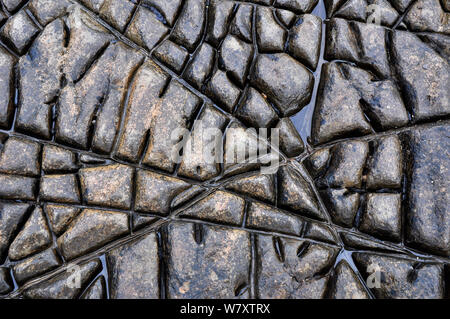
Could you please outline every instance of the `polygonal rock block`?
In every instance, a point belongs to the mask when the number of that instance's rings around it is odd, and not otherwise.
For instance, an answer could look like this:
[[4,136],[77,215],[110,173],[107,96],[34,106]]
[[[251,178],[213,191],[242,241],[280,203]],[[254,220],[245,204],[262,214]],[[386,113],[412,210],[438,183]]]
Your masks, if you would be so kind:
[[359,227],[360,230],[375,236],[383,238],[387,238],[392,241],[400,241],[401,237],[401,194],[371,193],[367,195],[364,211]]
[[114,240],[128,233],[129,229],[128,214],[122,212],[97,210],[91,209],[84,209],[75,219],[64,233],[58,238],[57,242],[63,256],[68,260],[97,249]]
[[131,205],[133,181],[132,181],[134,170],[131,166],[119,165],[113,165],[85,168],[80,170],[79,172],[81,188],[83,199],[87,204],[99,206],[111,207],[125,209],[129,209]]
[[13,46],[16,51],[20,54],[22,54],[33,39],[38,32],[39,34],[39,29],[27,14],[24,10],[23,10],[18,13],[10,18],[5,24],[2,31],[2,36],[6,38]]
[[250,244],[249,235],[241,230],[233,230],[216,227],[177,222],[168,225],[168,242],[167,267],[168,275],[168,298],[236,298],[248,298],[249,290]]
[[160,295],[159,288],[159,262],[158,241],[155,233],[151,233],[130,243],[118,247],[107,253],[106,258],[111,279],[110,286],[110,294],[113,299],[158,299]]
[[283,116],[289,116],[294,114],[301,110],[301,108],[310,101],[314,79],[312,74],[300,63],[285,53],[278,53],[276,54],[260,54],[257,58],[252,82],[261,92],[265,93],[268,97],[278,108]]

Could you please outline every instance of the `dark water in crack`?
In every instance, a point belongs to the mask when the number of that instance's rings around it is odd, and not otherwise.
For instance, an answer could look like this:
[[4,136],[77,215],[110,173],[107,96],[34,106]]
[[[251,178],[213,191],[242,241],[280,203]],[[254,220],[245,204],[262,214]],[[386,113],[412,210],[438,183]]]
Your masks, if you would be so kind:
[[[322,19],[322,34],[320,51],[318,64],[316,70],[313,72],[314,76],[314,85],[311,100],[300,112],[291,117],[293,123],[306,145],[309,144],[310,136],[311,135],[312,119],[316,103],[321,72],[323,64],[327,62],[324,58],[326,29],[325,26],[326,12],[323,0],[320,1],[311,13]],[[364,278],[360,275],[359,271],[354,263],[352,256],[352,252],[342,248],[336,259],[334,267],[342,260],[345,260],[357,275],[364,288],[371,298],[374,298],[372,292],[368,289],[364,283]]]
[[324,1],[320,0],[319,2],[312,12],[312,14],[316,15],[322,19],[322,35],[320,52],[319,57],[318,65],[316,69],[313,74],[315,79],[314,84],[311,101],[298,113],[291,117],[291,119],[294,125],[305,143],[308,143],[311,131],[312,118],[316,101],[319,83],[320,81],[320,75],[323,63],[326,62],[323,58],[325,46],[325,26],[324,21],[326,18],[326,14],[325,10]]

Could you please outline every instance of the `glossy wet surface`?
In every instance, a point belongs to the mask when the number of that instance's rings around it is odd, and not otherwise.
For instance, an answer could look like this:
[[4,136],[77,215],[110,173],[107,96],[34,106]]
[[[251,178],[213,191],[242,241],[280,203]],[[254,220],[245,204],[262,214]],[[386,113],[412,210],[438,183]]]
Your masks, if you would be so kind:
[[[13,298],[448,298],[450,281],[449,124],[450,105],[448,101],[450,46],[449,3],[436,0],[349,1],[271,0],[237,1],[199,0],[30,0],[1,0],[0,19],[0,297]],[[197,119],[223,132],[225,141],[234,138],[241,144],[254,137],[247,131],[233,135],[237,128],[279,128],[280,136],[278,171],[263,175],[264,158],[239,164],[228,160],[229,147],[214,155],[226,160],[211,165],[198,150],[183,151],[181,163],[172,162],[173,134],[180,127],[191,132],[184,145],[191,145],[199,129]]]

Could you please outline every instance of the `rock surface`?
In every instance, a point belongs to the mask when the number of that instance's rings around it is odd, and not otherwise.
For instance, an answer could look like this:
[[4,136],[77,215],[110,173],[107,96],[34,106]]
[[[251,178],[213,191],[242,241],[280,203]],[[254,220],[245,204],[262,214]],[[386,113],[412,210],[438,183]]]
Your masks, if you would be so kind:
[[1,0],[0,15],[0,298],[80,298],[84,299],[129,298],[324,298],[347,299],[388,298],[448,298],[450,259],[449,182],[449,86],[450,38],[448,1],[430,0],[141,0]]

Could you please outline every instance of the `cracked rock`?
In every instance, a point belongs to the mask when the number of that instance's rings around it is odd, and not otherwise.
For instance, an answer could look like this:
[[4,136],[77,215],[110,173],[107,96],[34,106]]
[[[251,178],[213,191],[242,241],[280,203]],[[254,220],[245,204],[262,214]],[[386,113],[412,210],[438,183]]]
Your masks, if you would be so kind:
[[45,173],[68,172],[79,169],[76,160],[76,155],[72,151],[59,147],[52,145],[44,145],[43,149],[42,160],[42,168]]
[[100,269],[101,265],[100,260],[96,259],[95,260],[79,265],[80,282],[82,286],[78,287],[70,280],[75,268],[69,268],[60,274],[53,277],[48,280],[32,286],[24,291],[24,295],[26,298],[37,299],[72,299],[78,297],[83,292],[84,288]]
[[129,232],[128,214],[115,211],[106,211],[90,209],[84,209],[75,219],[64,233],[59,237],[57,241],[62,253],[67,260],[72,259],[81,255],[99,248],[113,240]]
[[57,1],[47,0],[31,0],[28,5],[28,7],[33,14],[41,25],[46,25],[55,19],[60,17],[67,13],[69,8],[72,3],[68,0],[61,0]]
[[312,189],[306,180],[298,173],[288,166],[279,167],[278,174],[278,181],[279,185],[278,202],[281,206],[294,210],[296,212],[301,213],[313,218],[317,218],[321,220],[324,218],[323,214],[320,209],[315,195]]
[[239,294],[244,287],[249,287],[250,247],[250,241],[247,233],[240,230],[228,230],[218,227],[200,225],[196,228],[193,223],[170,223],[168,230],[168,249],[167,262],[169,279],[167,293],[170,298],[244,298],[248,297],[249,289]]
[[70,224],[75,217],[80,213],[81,209],[74,207],[56,204],[48,204],[45,206],[45,210],[48,216],[51,225],[51,229],[55,232],[56,235],[59,235],[65,231],[65,230]]
[[255,67],[255,73],[253,76],[253,83],[261,92],[265,93],[268,97],[278,108],[284,116],[290,116],[300,111],[302,107],[308,103],[311,97],[312,89],[314,80],[312,75],[303,65],[284,53],[276,54],[260,54],[257,59]]
[[40,145],[34,142],[14,137],[10,137],[6,142],[0,154],[0,172],[14,175],[37,176],[40,174],[39,161]]
[[426,31],[437,32],[441,33],[450,34],[450,14],[447,6],[447,12],[444,11],[439,0],[420,0],[415,2],[407,13],[404,19],[405,21],[412,31]]
[[17,282],[22,283],[33,277],[37,276],[54,269],[54,268],[58,267],[61,263],[60,259],[56,253],[53,249],[48,249],[38,254],[28,258],[20,262],[13,267],[14,276]]
[[231,34],[237,35],[242,39],[248,42],[252,42],[252,26],[253,6],[245,4],[241,4],[238,9],[236,13],[235,17],[231,25]]
[[175,42],[185,47],[190,51],[194,50],[197,44],[200,39],[203,29],[205,21],[205,7],[206,3],[201,0],[186,0],[183,11],[181,13],[173,30],[172,30],[170,38]]
[[40,190],[39,194],[41,199],[46,201],[50,201],[62,203],[71,203],[73,204],[80,203],[80,195],[77,180],[75,174],[68,174],[64,175],[47,175],[42,177],[40,183]]
[[20,58],[19,63],[20,82],[19,85],[20,99],[21,103],[18,112],[17,125],[19,129],[47,138],[51,136],[52,104],[58,93],[62,75],[61,71],[64,48],[64,38],[65,34],[63,20],[57,19],[46,26],[44,30],[34,42],[28,54]]
[[101,8],[99,12],[101,18],[102,18],[120,31],[123,32],[128,22],[131,18],[135,8],[135,5],[131,1],[125,0],[105,0],[103,3]]
[[194,57],[192,62],[187,68],[185,74],[186,79],[195,86],[199,89],[201,89],[205,81],[210,74],[213,67],[214,63],[215,52],[211,45],[205,42],[200,47],[200,48]]
[[22,54],[35,36],[36,36],[39,31],[38,27],[35,24],[27,14],[23,10],[18,13],[10,18],[5,24],[2,31],[2,36],[8,40],[12,44],[14,48],[18,53]]
[[379,277],[381,281],[379,289],[372,289],[373,294],[378,298],[409,299],[413,298],[426,299],[436,299],[443,298],[444,290],[442,278],[443,272],[443,267],[439,265],[429,264],[421,264],[406,260],[390,257],[366,254],[367,253],[356,253],[354,256],[356,264],[363,274],[363,280],[371,273],[368,269],[370,264],[372,269],[379,272]]
[[243,221],[245,203],[244,199],[229,193],[221,191],[217,191],[212,194],[202,199],[182,212],[179,216],[217,222],[239,226]]
[[319,58],[322,33],[322,20],[314,15],[306,14],[300,17],[291,30],[289,38],[289,52],[297,59],[305,62],[305,65],[314,70],[316,69]]
[[[152,11],[142,6],[140,6],[137,10],[133,19],[126,31],[125,35],[135,42],[139,45],[151,50],[167,35],[169,31],[168,27],[163,24]],[[147,30],[152,30],[152,32],[148,32]]]
[[391,241],[398,242],[401,238],[401,194],[391,194],[369,193],[367,197],[364,210],[359,228],[362,231],[378,237],[391,239]]
[[106,297],[106,284],[105,280],[103,276],[99,276],[94,282],[95,283],[91,284],[81,298],[84,299],[105,299]]
[[170,41],[166,40],[155,50],[154,54],[156,58],[174,70],[179,73],[181,72],[188,58],[188,53],[185,49]]
[[3,262],[9,245],[14,238],[14,236],[19,229],[20,225],[24,222],[26,218],[26,214],[30,207],[28,204],[22,203],[1,203],[0,206],[0,262]]
[[338,63],[325,63],[322,68],[322,75],[321,82],[319,86],[319,94],[314,113],[312,124],[311,136],[313,144],[319,144],[351,134],[365,135],[371,132],[371,126],[367,121],[360,105],[360,101],[361,97],[358,91],[347,81]]
[[136,189],[135,208],[137,211],[167,215],[170,210],[170,205],[174,197],[190,187],[190,185],[184,181],[176,178],[164,176],[150,171],[138,170],[136,178]]
[[300,155],[304,150],[304,144],[298,132],[289,118],[282,118],[278,123],[276,127],[279,131],[280,143],[280,147],[284,154],[285,154],[289,157],[294,157]]
[[353,270],[345,260],[340,261],[335,270],[335,275],[332,287],[331,296],[335,299],[369,299],[369,296]]
[[372,189],[379,188],[400,188],[402,181],[403,159],[400,141],[397,136],[389,136],[381,139],[376,143],[376,150],[368,166],[367,183],[367,187]]
[[13,260],[20,260],[32,254],[40,251],[51,244],[52,238],[46,219],[43,213],[42,208],[36,207],[20,232],[11,244],[9,250],[9,258]]
[[252,176],[239,178],[232,181],[227,184],[226,188],[235,192],[252,197],[265,201],[272,202],[272,204],[275,200],[275,186],[274,175],[262,174]]
[[159,260],[157,238],[155,233],[151,233],[141,238],[128,244],[119,247],[109,252],[106,257],[111,280],[110,285],[111,297],[115,299],[155,299],[159,298]]
[[262,94],[255,89],[250,87],[247,92],[245,99],[241,106],[237,109],[236,116],[245,123],[253,127],[258,128],[268,128],[275,122],[278,117],[276,113],[272,107]]
[[1,267],[0,270],[0,294],[6,294],[13,290],[13,285],[12,281],[10,277],[9,270],[8,268]]
[[448,126],[438,126],[432,128],[417,130],[406,135],[409,141],[412,152],[412,158],[408,170],[408,179],[410,180],[408,206],[406,217],[406,240],[410,245],[423,248],[441,255],[450,256],[450,217],[448,213],[449,199],[446,193],[450,186],[448,177],[449,163],[449,149]]
[[209,20],[207,34],[207,40],[217,47],[222,40],[226,36],[230,17],[234,6],[234,2],[230,1],[212,0],[209,5]]
[[438,55],[435,51],[420,40],[416,35],[402,31],[395,31],[392,36],[392,45],[393,57],[398,74],[400,78],[407,104],[410,106],[415,120],[420,121],[440,116],[444,116],[450,114],[450,105],[448,102],[448,88],[450,68],[447,60]]
[[124,165],[110,165],[108,166],[101,166],[81,169],[79,173],[81,187],[81,191],[83,195],[83,199],[87,204],[99,206],[112,207],[122,209],[129,209],[131,205],[132,191],[132,180],[134,172],[134,168]]
[[245,81],[247,76],[248,70],[253,54],[253,46],[241,40],[234,36],[227,36],[224,40],[222,44],[220,56],[221,61],[225,69],[232,78],[237,80],[238,83],[242,86]]
[[260,298],[279,299],[300,299],[311,298],[315,299],[324,297],[326,292],[327,285],[329,278],[326,276],[319,276],[325,269],[331,267],[336,256],[336,251],[330,248],[305,242],[289,239],[279,239],[261,235],[257,239],[257,250],[260,255],[265,257],[258,261],[258,294]]
[[363,171],[369,151],[369,147],[367,143],[362,141],[349,141],[347,142],[343,142],[332,147],[331,151],[332,153],[329,166],[324,176],[319,179],[318,183],[320,186],[325,185],[329,187],[349,187],[360,188],[362,184],[362,177]]
[[256,35],[258,46],[260,51],[265,52],[282,52],[284,48],[286,40],[287,35],[287,31],[281,26],[277,22],[274,17],[274,12],[269,8],[260,6],[256,10],[256,26],[257,30]]
[[356,193],[352,193],[345,189],[328,189],[320,192],[325,204],[331,216],[332,220],[336,223],[349,228],[353,226],[354,222],[360,203],[360,195]]
[[12,55],[2,48],[0,48],[0,72],[2,76],[3,81],[0,81],[0,94],[4,97],[0,102],[0,128],[7,128],[10,124],[11,119],[13,112],[13,96],[14,92],[13,79],[15,59]]
[[304,222],[297,216],[292,215],[273,208],[267,205],[262,204],[258,203],[251,203],[248,211],[248,215],[246,225],[247,227],[261,230],[272,231],[289,234],[294,236],[300,234],[303,228]]

